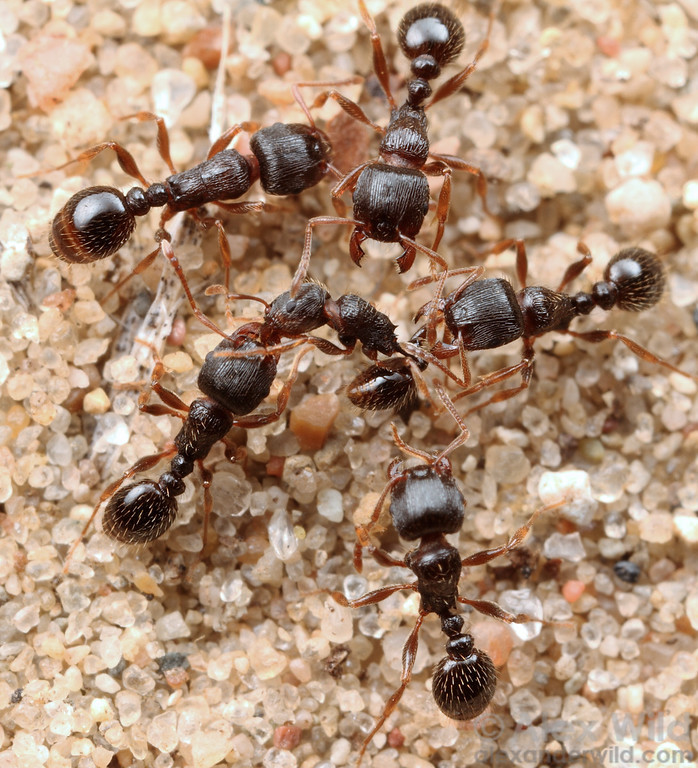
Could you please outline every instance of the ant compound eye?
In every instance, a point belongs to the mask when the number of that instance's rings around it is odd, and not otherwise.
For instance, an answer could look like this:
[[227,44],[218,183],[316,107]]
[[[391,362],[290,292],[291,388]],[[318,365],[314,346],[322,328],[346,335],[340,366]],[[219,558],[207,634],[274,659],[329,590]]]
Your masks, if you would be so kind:
[[172,525],[177,513],[177,500],[165,492],[158,483],[148,480],[144,480],[121,488],[110,499],[105,511],[102,524],[103,530],[109,537],[121,542],[131,544],[151,542],[163,535]]
[[110,256],[117,252],[131,236],[135,226],[135,219],[128,207],[126,199],[118,190],[107,187],[91,187],[80,192],[72,197],[55,217],[49,235],[49,244],[54,254],[63,260],[73,263],[90,263]]
[[456,720],[470,720],[481,714],[490,702],[494,694],[496,686],[496,671],[493,663],[489,656],[481,650],[474,648],[473,639],[471,635],[463,635],[452,639],[448,642],[446,648],[448,656],[441,660],[434,671],[432,691],[436,704],[445,715]]
[[615,303],[618,308],[628,311],[641,311],[655,305],[660,299],[664,289],[665,279],[661,263],[657,256],[641,248],[629,248],[621,251],[612,258],[604,272],[604,279],[608,282],[613,283],[619,292]]

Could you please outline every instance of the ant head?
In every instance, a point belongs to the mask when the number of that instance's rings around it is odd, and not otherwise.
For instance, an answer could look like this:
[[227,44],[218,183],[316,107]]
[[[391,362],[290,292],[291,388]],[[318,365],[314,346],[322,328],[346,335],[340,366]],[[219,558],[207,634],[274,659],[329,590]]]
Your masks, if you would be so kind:
[[182,493],[184,489],[183,481],[174,475],[167,473],[161,477],[160,483],[149,480],[143,480],[121,488],[110,498],[103,517],[102,526],[105,533],[111,538],[123,543],[134,544],[151,542],[163,535],[172,525],[176,517],[178,504],[174,496]]
[[450,62],[460,54],[465,41],[465,34],[462,24],[452,11],[437,3],[423,3],[408,11],[400,22],[397,35],[399,44],[404,54],[411,62],[411,69],[415,77],[425,80],[432,80],[439,76],[442,67]]
[[432,692],[437,706],[447,717],[457,720],[470,720],[481,714],[492,700],[496,687],[496,670],[492,661],[486,653],[474,647],[474,642],[471,635],[466,634],[455,637],[449,640],[446,646],[448,656],[441,660],[434,671]]
[[628,311],[642,311],[655,305],[660,299],[664,289],[665,281],[664,274],[661,263],[657,256],[643,249],[635,247],[622,250],[611,259],[604,272],[604,278],[606,282],[611,284],[617,289],[617,297],[615,303],[618,308]]
[[59,212],[54,219],[49,236],[49,243],[52,251],[58,258],[71,263],[89,263],[109,257],[118,251],[130,237],[135,227],[135,219],[127,198],[115,188],[98,186],[85,189],[73,196]]

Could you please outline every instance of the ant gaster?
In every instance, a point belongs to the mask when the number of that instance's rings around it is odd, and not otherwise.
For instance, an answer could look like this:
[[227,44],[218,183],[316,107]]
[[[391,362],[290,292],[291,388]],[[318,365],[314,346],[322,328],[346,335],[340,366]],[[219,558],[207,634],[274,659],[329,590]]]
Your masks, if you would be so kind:
[[[425,464],[406,469],[399,459],[390,464],[387,483],[367,525],[357,527],[358,540],[354,555],[355,566],[362,571],[362,550],[365,546],[380,566],[409,568],[415,575],[418,581],[380,588],[351,601],[339,592],[330,592],[331,596],[341,605],[357,608],[378,603],[400,590],[412,590],[420,595],[419,616],[403,648],[401,685],[390,697],[381,715],[363,742],[359,754],[360,763],[369,743],[396,707],[410,681],[418,647],[418,634],[424,619],[431,613],[435,613],[447,638],[446,655],[435,668],[432,680],[432,690],[436,704],[447,717],[458,720],[473,719],[483,712],[490,702],[496,689],[496,671],[490,656],[476,648],[472,635],[462,632],[464,619],[457,611],[459,604],[467,605],[484,614],[511,623],[524,623],[541,620],[525,614],[511,614],[492,601],[465,598],[457,592],[462,568],[484,564],[513,550],[524,540],[537,517],[548,509],[560,507],[559,503],[537,510],[506,544],[478,552],[462,559],[457,549],[447,541],[446,535],[458,533],[465,518],[465,500],[453,476],[449,455],[469,438],[468,429],[441,385],[436,381],[435,386],[442,401],[459,426],[460,434],[440,453],[432,454],[411,447],[400,438],[394,424],[392,428],[396,445],[406,454],[421,459]],[[420,541],[401,561],[370,543],[370,531],[377,522],[387,497],[392,522],[399,535],[409,541]]]
[[[665,282],[661,261],[653,254],[638,247],[623,249],[610,260],[604,271],[603,280],[594,284],[589,292],[565,293],[564,289],[570,281],[579,276],[591,261],[590,251],[582,242],[577,247],[583,258],[568,267],[556,291],[545,286],[527,286],[527,258],[523,242],[510,240],[499,244],[493,252],[498,253],[515,244],[517,253],[517,275],[522,288],[516,293],[508,281],[500,278],[479,279],[482,270],[473,271],[456,290],[442,298],[445,279],[461,270],[441,273],[436,297],[421,309],[416,318],[427,316],[426,325],[413,337],[425,345],[419,355],[430,362],[459,355],[463,373],[462,390],[453,399],[458,400],[519,373],[522,381],[518,386],[506,389],[471,410],[508,399],[529,386],[533,367],[535,338],[551,331],[564,333],[580,339],[596,343],[609,339],[619,340],[640,358],[691,378],[696,378],[653,354],[633,340],[614,330],[572,331],[568,326],[576,317],[589,314],[596,306],[606,311],[615,307],[637,313],[654,306],[662,296]],[[524,341],[524,353],[519,363],[484,376],[472,386],[466,355],[468,351],[496,348],[520,338]],[[447,332],[447,341],[436,342],[436,328],[439,318],[443,318]],[[413,282],[411,288],[432,281],[430,277]]]
[[[440,75],[442,67],[454,60],[464,47],[465,35],[461,22],[450,10],[436,3],[424,3],[408,11],[399,25],[397,36],[404,55],[410,60],[412,77],[407,84],[407,99],[399,107],[390,90],[388,67],[374,20],[369,13],[363,0],[358,0],[361,15],[371,34],[374,71],[391,107],[391,117],[386,129],[371,121],[359,106],[334,90],[326,91],[317,98],[313,106],[320,106],[331,97],[352,117],[382,134],[379,159],[363,163],[348,173],[331,192],[337,213],[342,214],[341,195],[351,190],[353,199],[353,218],[315,217],[308,222],[302,256],[292,284],[292,294],[296,293],[306,276],[310,260],[313,227],[323,224],[346,224],[354,227],[349,246],[352,260],[359,266],[364,254],[361,245],[368,238],[387,243],[399,243],[404,250],[397,260],[398,271],[405,272],[412,266],[417,250],[426,254],[433,264],[443,265],[443,259],[436,254],[444,229],[450,202],[451,174],[454,169],[466,171],[477,176],[479,192],[484,202],[486,191],[485,179],[480,170],[458,158],[430,153],[426,110],[459,90],[488,48],[489,33],[470,64],[443,83],[433,96],[430,82]],[[437,231],[431,250],[415,241],[429,208],[430,198],[427,176],[443,176],[443,183],[436,209]]]

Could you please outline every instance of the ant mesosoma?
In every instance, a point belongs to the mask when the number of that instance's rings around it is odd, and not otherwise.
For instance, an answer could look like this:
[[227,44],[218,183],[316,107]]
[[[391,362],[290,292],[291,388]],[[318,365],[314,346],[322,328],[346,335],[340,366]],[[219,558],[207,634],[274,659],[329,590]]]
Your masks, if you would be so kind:
[[[320,216],[309,220],[301,259],[292,283],[292,294],[296,293],[306,277],[310,261],[313,228],[323,224],[346,224],[354,227],[349,247],[352,260],[359,266],[364,254],[361,245],[368,238],[387,243],[399,243],[404,250],[396,261],[399,272],[405,272],[412,266],[417,250],[426,254],[434,265],[443,265],[443,260],[436,252],[444,231],[450,203],[452,170],[463,170],[477,176],[479,193],[486,208],[486,182],[482,172],[459,158],[430,152],[426,111],[436,103],[456,93],[471,74],[488,48],[490,29],[471,63],[442,84],[433,96],[429,81],[439,77],[442,68],[459,56],[464,44],[465,34],[462,24],[452,11],[436,3],[424,3],[408,11],[399,24],[397,36],[402,52],[410,60],[412,78],[407,82],[407,100],[399,107],[391,93],[387,64],[375,23],[362,0],[358,0],[361,15],[371,34],[374,71],[391,107],[391,116],[386,129],[373,123],[358,105],[333,90],[326,91],[317,98],[313,106],[320,106],[331,97],[353,118],[371,127],[383,136],[379,150],[380,158],[362,164],[352,170],[336,185],[331,194],[338,214],[342,213],[341,195],[351,190],[353,202],[353,218]],[[443,176],[443,182],[436,209],[437,232],[431,249],[413,240],[421,228],[431,203],[427,176]]]
[[[422,460],[426,464],[406,468],[398,458],[389,466],[387,483],[366,526],[358,526],[354,560],[357,570],[362,571],[362,551],[365,547],[381,566],[407,568],[415,574],[417,581],[383,587],[352,600],[335,591],[329,593],[340,605],[357,608],[378,603],[400,590],[412,590],[420,595],[419,616],[403,648],[401,685],[390,697],[381,715],[362,743],[357,764],[361,762],[369,743],[396,707],[410,681],[417,652],[419,631],[424,620],[431,612],[440,618],[442,632],[447,636],[446,657],[440,661],[433,673],[432,690],[436,704],[447,717],[457,720],[470,720],[481,714],[491,701],[496,688],[496,671],[490,656],[475,647],[473,636],[463,632],[464,618],[457,612],[459,604],[467,605],[488,616],[510,623],[524,623],[542,620],[525,614],[511,614],[492,601],[466,598],[457,592],[462,568],[484,564],[515,549],[524,540],[540,514],[562,505],[563,501],[539,509],[510,538],[506,544],[462,558],[457,549],[447,541],[446,535],[459,533],[464,520],[466,502],[453,476],[449,455],[468,440],[469,431],[442,386],[434,382],[439,396],[461,431],[441,453],[432,454],[409,446],[400,437],[394,424],[392,426],[395,443],[402,452]],[[400,561],[370,542],[370,534],[388,497],[390,515],[395,529],[402,538],[420,543]]]
[[[328,137],[316,125],[299,91],[299,87],[353,84],[361,80],[352,78],[336,83],[312,82],[293,85],[294,96],[309,123],[276,123],[258,130],[255,123],[241,123],[226,130],[212,145],[205,161],[184,172],[176,172],[171,158],[169,137],[163,118],[144,110],[123,118],[155,122],[157,126],[157,148],[172,174],[162,182],[148,184],[130,152],[115,141],[104,142],[88,149],[55,170],[76,162],[89,161],[106,149],[114,150],[122,171],[140,182],[144,188],[134,186],[123,195],[117,188],[101,186],[87,188],[73,195],[54,218],[49,234],[50,248],[57,257],[70,263],[89,263],[112,256],[128,241],[135,227],[136,217],[144,216],[153,208],[164,207],[156,237],[157,242],[170,238],[163,225],[178,212],[185,211],[196,214],[196,210],[207,203],[214,203],[220,208],[236,214],[275,210],[275,206],[260,201],[226,202],[241,197],[258,178],[264,191],[275,196],[296,195],[320,182],[329,173],[340,179],[341,175],[331,164],[332,149]],[[228,145],[243,131],[250,134],[250,154],[242,154]],[[143,272],[153,261],[160,249],[154,249],[134,269],[131,275]],[[226,261],[226,285],[230,264]]]

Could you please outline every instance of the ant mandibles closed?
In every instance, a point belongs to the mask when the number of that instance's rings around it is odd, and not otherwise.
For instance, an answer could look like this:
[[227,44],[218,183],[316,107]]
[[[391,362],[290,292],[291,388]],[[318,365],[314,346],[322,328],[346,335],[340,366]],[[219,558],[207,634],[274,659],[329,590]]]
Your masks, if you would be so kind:
[[[259,201],[223,202],[240,198],[258,179],[266,193],[277,196],[296,195],[320,182],[329,173],[340,179],[341,175],[331,164],[332,149],[328,138],[316,125],[299,89],[303,87],[354,84],[361,80],[355,77],[343,81],[299,83],[293,86],[294,96],[309,123],[278,123],[259,129],[255,123],[241,123],[226,130],[212,145],[205,161],[184,172],[176,172],[171,158],[169,136],[163,119],[152,113],[143,111],[121,118],[155,122],[157,126],[157,149],[172,174],[162,182],[148,184],[130,152],[115,141],[104,142],[88,149],[55,170],[77,162],[89,161],[106,149],[114,150],[122,171],[140,182],[144,188],[134,186],[123,195],[117,188],[101,186],[87,188],[73,195],[54,218],[49,235],[50,248],[57,257],[70,263],[90,263],[112,256],[127,242],[134,230],[137,217],[146,215],[152,208],[164,207],[155,240],[170,239],[163,225],[178,212],[187,211],[196,215],[196,209],[213,202],[221,209],[237,214],[276,210],[276,206]],[[228,147],[240,132],[250,133],[250,154],[243,154]],[[155,249],[136,266],[130,276],[144,271],[156,257],[159,249]],[[227,286],[230,260],[224,263]]]
[[[432,691],[437,706],[447,717],[457,720],[470,720],[481,714],[492,700],[496,687],[496,669],[490,657],[476,646],[472,635],[463,632],[464,618],[457,613],[459,604],[469,606],[483,614],[512,624],[543,621],[526,614],[511,614],[492,601],[466,598],[457,592],[462,568],[484,564],[513,550],[525,539],[535,521],[542,513],[561,506],[563,501],[538,509],[510,538],[506,544],[478,552],[462,559],[457,549],[447,541],[446,535],[459,532],[465,517],[465,500],[453,476],[449,455],[468,440],[469,431],[442,386],[436,381],[435,386],[444,405],[458,425],[461,431],[443,451],[433,454],[409,446],[400,437],[394,424],[392,426],[395,443],[402,452],[422,460],[425,464],[406,468],[400,459],[390,465],[387,483],[366,526],[357,526],[358,540],[354,555],[355,567],[362,570],[362,551],[365,547],[381,566],[409,568],[415,575],[418,581],[383,587],[352,600],[335,591],[329,593],[340,605],[356,608],[379,603],[400,590],[412,590],[420,595],[420,607],[416,623],[403,648],[401,684],[388,700],[382,713],[363,742],[359,752],[358,765],[372,739],[395,709],[410,681],[417,653],[419,631],[425,618],[435,612],[447,637],[446,654],[433,672]],[[388,497],[390,515],[395,529],[402,538],[420,543],[400,561],[370,542],[370,534]]]
[[[323,224],[346,224],[354,227],[349,246],[351,258],[359,266],[364,254],[361,245],[368,238],[387,243],[399,243],[404,250],[396,261],[399,272],[410,270],[418,250],[427,255],[433,265],[443,266],[443,260],[436,252],[442,237],[449,209],[452,170],[462,170],[477,176],[478,190],[486,210],[486,182],[481,170],[458,158],[430,152],[426,111],[435,104],[457,92],[475,69],[488,47],[492,20],[491,15],[487,35],[471,63],[442,84],[433,95],[430,82],[439,76],[443,67],[453,61],[461,52],[465,39],[464,27],[452,11],[436,3],[424,3],[408,11],[400,23],[397,35],[402,52],[410,60],[412,78],[407,82],[407,100],[399,107],[392,94],[387,64],[375,23],[362,0],[358,0],[361,15],[371,34],[374,71],[391,107],[391,117],[386,129],[373,123],[358,105],[333,90],[321,94],[312,106],[320,106],[331,97],[352,117],[383,135],[379,151],[380,158],[363,163],[348,173],[331,192],[338,215],[342,213],[341,195],[351,190],[353,202],[353,218],[323,216],[310,219],[307,225],[302,256],[292,283],[292,295],[296,293],[305,279],[310,262],[313,228]],[[428,248],[413,239],[420,231],[431,202],[427,176],[442,176],[443,182],[436,209],[437,231],[432,247]]]

